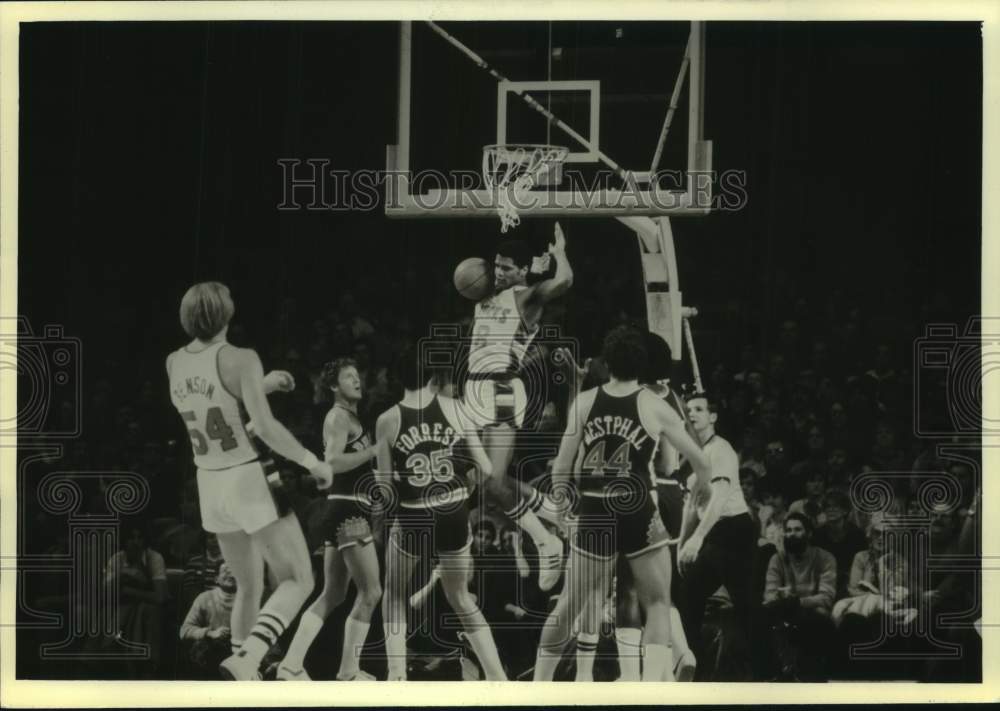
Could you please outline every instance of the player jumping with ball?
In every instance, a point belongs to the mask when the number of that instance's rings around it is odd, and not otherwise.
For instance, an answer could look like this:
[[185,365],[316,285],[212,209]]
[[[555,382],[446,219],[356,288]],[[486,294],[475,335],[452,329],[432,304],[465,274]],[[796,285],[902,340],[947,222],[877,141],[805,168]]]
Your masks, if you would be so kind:
[[543,590],[551,589],[561,574],[563,545],[560,539],[545,528],[536,514],[543,504],[542,496],[532,487],[520,483],[508,474],[518,429],[524,424],[524,414],[528,409],[526,386],[519,376],[523,359],[538,329],[546,304],[566,293],[573,283],[573,274],[565,252],[565,239],[560,226],[556,222],[553,242],[548,251],[556,266],[553,276],[528,287],[526,280],[533,258],[525,242],[510,240],[499,245],[494,262],[495,293],[477,303],[468,360],[469,376],[466,384],[464,404],[476,426],[483,429],[482,442],[492,465],[493,475],[486,480],[486,491],[534,541],[540,557],[539,587]]

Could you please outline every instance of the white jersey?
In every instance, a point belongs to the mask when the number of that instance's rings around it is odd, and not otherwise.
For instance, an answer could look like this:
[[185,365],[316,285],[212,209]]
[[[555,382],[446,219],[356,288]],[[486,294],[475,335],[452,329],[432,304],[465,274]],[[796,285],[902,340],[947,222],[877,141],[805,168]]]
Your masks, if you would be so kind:
[[249,462],[259,457],[243,423],[240,400],[228,391],[222,381],[218,367],[218,356],[221,349],[230,344],[220,341],[198,352],[191,352],[185,347],[176,351],[170,363],[169,378],[172,402],[182,417],[191,437],[195,465],[202,470],[221,470]]
[[[738,471],[739,467],[738,457],[728,441],[714,434],[703,446],[703,451],[711,462],[711,481],[723,479],[729,482],[728,490],[725,494],[725,500],[721,509],[720,518],[735,516],[749,511],[740,484]],[[703,516],[711,497],[710,487],[701,488],[697,484],[697,475],[693,473],[688,477],[688,487],[694,497],[699,516]]]
[[517,372],[532,340],[538,331],[537,324],[530,332],[525,326],[516,301],[516,294],[528,287],[515,285],[476,304],[469,358],[469,373],[513,373]]

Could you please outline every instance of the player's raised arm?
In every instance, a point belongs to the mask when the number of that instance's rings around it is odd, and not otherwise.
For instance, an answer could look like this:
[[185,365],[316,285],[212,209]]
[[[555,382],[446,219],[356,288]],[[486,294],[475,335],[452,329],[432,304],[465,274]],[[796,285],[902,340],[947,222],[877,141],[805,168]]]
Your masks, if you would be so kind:
[[556,269],[553,276],[540,282],[529,288],[526,297],[526,303],[533,305],[542,305],[565,294],[573,284],[573,272],[565,252],[566,241],[558,221],[554,229],[554,242],[550,246],[548,252],[556,263]]
[[357,452],[344,452],[350,431],[351,423],[342,408],[333,408],[324,423],[324,459],[331,467],[334,475],[353,470],[375,458],[378,448],[374,445]]
[[314,454],[302,446],[297,440],[273,415],[270,409],[265,391],[263,369],[259,357],[255,351],[248,349],[235,349],[237,357],[236,366],[239,377],[242,400],[253,423],[255,432],[268,447],[281,456],[306,468],[316,477],[321,487],[328,485],[333,475],[328,464],[319,461]]

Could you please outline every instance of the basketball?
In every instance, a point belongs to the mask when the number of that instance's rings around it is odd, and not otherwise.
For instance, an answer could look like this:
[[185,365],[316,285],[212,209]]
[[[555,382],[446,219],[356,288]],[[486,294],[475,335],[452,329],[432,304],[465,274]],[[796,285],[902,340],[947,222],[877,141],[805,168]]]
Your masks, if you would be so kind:
[[472,257],[462,261],[455,269],[453,280],[456,288],[464,297],[477,302],[488,296],[493,288],[493,281],[491,271],[485,259]]

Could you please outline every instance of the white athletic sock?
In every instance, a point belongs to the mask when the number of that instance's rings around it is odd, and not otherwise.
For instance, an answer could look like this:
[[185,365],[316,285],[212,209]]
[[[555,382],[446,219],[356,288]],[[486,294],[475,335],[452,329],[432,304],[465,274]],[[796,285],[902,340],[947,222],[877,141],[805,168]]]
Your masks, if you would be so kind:
[[556,506],[550,495],[540,494],[540,504],[535,510],[538,516],[554,524],[559,524],[562,519],[560,508]]
[[653,644],[646,644],[645,649],[644,662],[642,676],[642,681],[673,681],[672,671],[673,665],[671,648],[667,645]]
[[241,639],[239,640],[231,638],[231,650],[233,654],[235,654],[240,651],[245,640]]
[[406,678],[407,669],[406,648],[406,625],[388,622],[383,625],[389,678]]
[[358,621],[352,617],[348,617],[345,623],[342,656],[338,676],[344,677],[353,676],[359,671],[359,663],[361,654],[371,623]]
[[542,523],[536,514],[529,510],[514,520],[520,528],[530,535],[535,544],[536,548],[549,541],[552,536]]
[[539,647],[537,652],[536,661],[533,678],[534,681],[552,681],[557,667],[562,657],[562,648],[552,650]]
[[304,659],[311,645],[322,628],[325,620],[307,609],[301,616],[299,624],[288,651],[281,664],[294,671],[302,670],[304,664]]
[[497,652],[497,646],[493,639],[493,635],[489,627],[483,626],[476,630],[465,633],[465,638],[469,640],[469,644],[479,660],[479,664],[483,667],[483,671],[486,675],[486,681],[507,681],[507,676],[500,661],[500,656]]
[[593,681],[593,670],[599,635],[592,633],[580,633],[577,637],[576,666],[576,682]]
[[620,671],[619,681],[639,681],[641,664],[641,644],[642,630],[635,628],[618,627],[615,631],[616,643],[618,648]]

